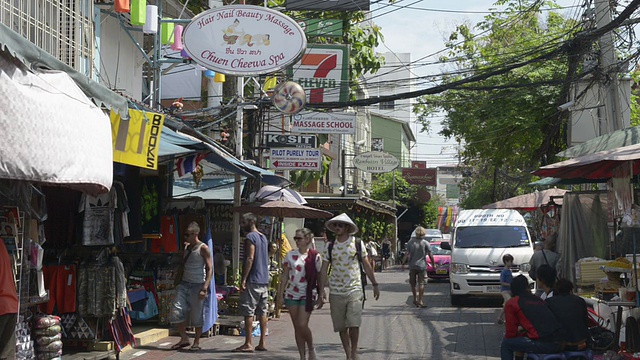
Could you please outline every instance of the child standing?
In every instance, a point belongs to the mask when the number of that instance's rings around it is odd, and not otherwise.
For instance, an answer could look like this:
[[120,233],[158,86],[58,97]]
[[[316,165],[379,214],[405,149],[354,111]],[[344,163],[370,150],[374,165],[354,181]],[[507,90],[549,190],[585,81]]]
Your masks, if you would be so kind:
[[514,260],[513,256],[509,254],[505,254],[502,258],[503,263],[504,267],[500,275],[501,290],[501,294],[504,300],[502,308],[498,317],[496,321],[497,324],[504,324],[504,307],[509,299],[511,298],[511,283],[513,279],[511,268]]

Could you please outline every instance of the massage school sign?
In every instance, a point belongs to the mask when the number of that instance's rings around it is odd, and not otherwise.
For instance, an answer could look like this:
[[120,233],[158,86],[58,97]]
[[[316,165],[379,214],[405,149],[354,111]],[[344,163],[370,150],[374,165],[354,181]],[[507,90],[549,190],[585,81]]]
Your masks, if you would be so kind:
[[229,5],[206,11],[193,18],[183,32],[184,49],[193,60],[205,67],[221,73],[233,75],[255,75],[267,73],[282,69],[299,59],[306,47],[306,37],[303,31],[296,21],[274,10],[258,6],[244,5]]

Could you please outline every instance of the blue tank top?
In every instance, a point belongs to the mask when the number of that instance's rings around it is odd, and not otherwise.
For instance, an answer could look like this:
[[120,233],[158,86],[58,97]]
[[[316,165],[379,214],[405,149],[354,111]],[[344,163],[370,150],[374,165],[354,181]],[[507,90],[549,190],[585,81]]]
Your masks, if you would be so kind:
[[269,284],[269,272],[268,241],[263,233],[256,232],[247,233],[246,239],[252,243],[255,247],[254,260],[247,281],[249,283],[264,285]]

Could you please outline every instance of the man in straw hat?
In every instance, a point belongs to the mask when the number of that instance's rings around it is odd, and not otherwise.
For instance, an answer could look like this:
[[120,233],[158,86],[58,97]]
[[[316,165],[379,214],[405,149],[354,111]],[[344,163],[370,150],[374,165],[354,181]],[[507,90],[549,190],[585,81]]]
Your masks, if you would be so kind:
[[[322,257],[323,261],[320,277],[320,294],[317,307],[321,309],[326,300],[324,289],[328,282],[330,289],[329,302],[334,331],[339,333],[347,359],[356,360],[358,348],[359,330],[361,323],[363,296],[364,295],[361,277],[360,268],[362,266],[373,287],[374,298],[378,300],[380,294],[373,270],[368,260],[366,251],[362,251],[363,246],[360,239],[356,239],[353,235],[359,231],[358,226],[344,213],[331,219],[325,223],[326,228],[335,234],[335,241],[324,248]],[[327,276],[330,263],[332,268],[329,278]],[[361,260],[361,265],[359,263],[359,256]]]

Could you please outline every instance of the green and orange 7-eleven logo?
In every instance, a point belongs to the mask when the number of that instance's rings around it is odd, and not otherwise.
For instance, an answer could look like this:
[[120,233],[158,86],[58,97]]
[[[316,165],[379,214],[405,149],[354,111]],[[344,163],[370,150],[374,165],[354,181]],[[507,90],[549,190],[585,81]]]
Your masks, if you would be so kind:
[[348,48],[344,45],[317,45],[311,44],[307,49],[305,53],[299,62],[292,66],[291,78],[302,86],[307,94],[308,98],[308,103],[318,103],[336,101],[346,101],[348,98]]

